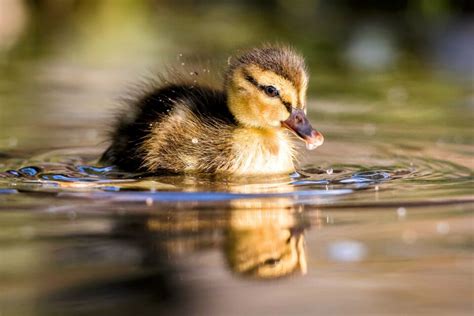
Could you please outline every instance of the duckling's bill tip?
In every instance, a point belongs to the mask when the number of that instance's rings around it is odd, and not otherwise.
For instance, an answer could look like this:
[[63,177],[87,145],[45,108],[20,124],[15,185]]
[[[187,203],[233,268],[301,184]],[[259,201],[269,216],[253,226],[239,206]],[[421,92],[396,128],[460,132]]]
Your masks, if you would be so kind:
[[324,143],[324,138],[322,134],[314,130],[311,132],[311,136],[304,139],[306,146],[307,149],[309,150],[313,150],[320,146]]

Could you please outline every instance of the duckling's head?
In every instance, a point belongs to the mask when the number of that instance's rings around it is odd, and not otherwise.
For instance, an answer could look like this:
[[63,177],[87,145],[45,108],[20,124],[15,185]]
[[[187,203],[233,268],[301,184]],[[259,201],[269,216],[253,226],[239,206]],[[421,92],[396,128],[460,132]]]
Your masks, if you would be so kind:
[[252,49],[235,58],[231,58],[225,81],[225,85],[228,98],[228,105],[230,110],[240,124],[248,127],[267,128],[288,128],[306,142],[308,148],[314,149],[323,143],[323,137],[320,133],[313,129],[306,116],[306,94],[308,79],[304,59],[291,48],[284,46],[265,46]]

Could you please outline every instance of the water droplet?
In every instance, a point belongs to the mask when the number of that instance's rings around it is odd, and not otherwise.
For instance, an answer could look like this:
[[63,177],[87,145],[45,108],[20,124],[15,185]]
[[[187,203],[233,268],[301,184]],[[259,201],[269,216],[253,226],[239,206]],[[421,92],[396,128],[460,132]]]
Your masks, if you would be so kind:
[[438,222],[436,226],[436,229],[437,233],[445,235],[445,234],[449,233],[450,229],[450,227],[449,223],[445,222]]
[[329,245],[328,254],[330,258],[337,261],[348,262],[355,262],[363,260],[367,256],[368,252],[367,246],[360,242],[352,240],[346,240],[342,241],[334,242]]
[[397,213],[398,217],[402,218],[406,216],[407,212],[407,211],[404,207],[400,207],[397,209]]

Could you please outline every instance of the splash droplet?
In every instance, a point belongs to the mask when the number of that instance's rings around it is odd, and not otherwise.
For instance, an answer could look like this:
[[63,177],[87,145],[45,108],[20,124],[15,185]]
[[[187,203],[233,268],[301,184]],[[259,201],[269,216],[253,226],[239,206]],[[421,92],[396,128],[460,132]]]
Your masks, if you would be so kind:
[[397,213],[398,217],[402,218],[406,216],[407,212],[407,211],[404,207],[400,207],[397,209]]
[[437,233],[445,235],[443,234],[445,234],[449,233],[450,229],[450,227],[449,223],[445,222],[438,222],[436,226],[436,229]]
[[356,262],[364,260],[368,255],[368,249],[366,245],[360,242],[353,240],[340,240],[342,241],[337,241],[330,244],[328,250],[328,254],[331,259],[336,261],[343,262]]

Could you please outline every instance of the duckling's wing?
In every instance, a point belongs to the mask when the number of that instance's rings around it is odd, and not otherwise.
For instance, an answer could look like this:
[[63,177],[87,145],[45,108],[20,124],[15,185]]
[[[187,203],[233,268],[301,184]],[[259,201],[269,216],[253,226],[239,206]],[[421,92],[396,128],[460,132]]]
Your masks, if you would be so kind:
[[235,119],[227,107],[226,95],[223,91],[206,87],[185,85],[170,85],[153,90],[146,94],[132,105],[131,110],[127,113],[122,113],[111,136],[112,144],[101,158],[101,162],[117,165],[120,169],[128,171],[146,171],[143,167],[146,153],[142,152],[143,148],[142,144],[150,135],[153,125],[157,124],[173,112],[173,110],[177,104],[188,107],[191,112],[205,121],[216,121],[223,122],[229,125],[237,125]]

